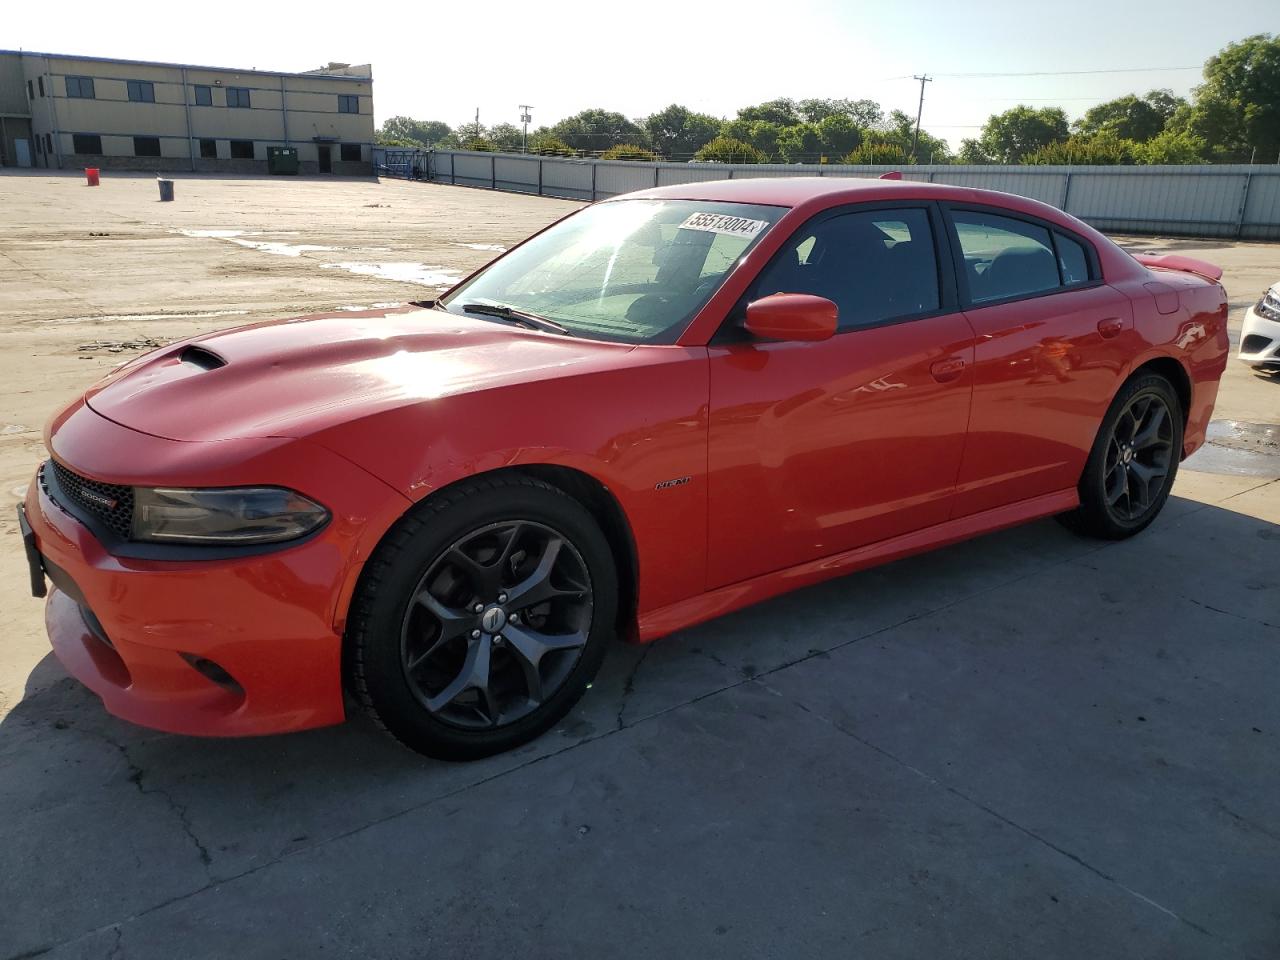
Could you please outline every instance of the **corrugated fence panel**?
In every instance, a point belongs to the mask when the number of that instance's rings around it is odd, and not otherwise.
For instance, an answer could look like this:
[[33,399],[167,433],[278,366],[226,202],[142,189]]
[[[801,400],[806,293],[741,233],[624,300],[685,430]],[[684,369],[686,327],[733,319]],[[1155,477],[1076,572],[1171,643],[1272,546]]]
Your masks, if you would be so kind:
[[1219,172],[1189,175],[1184,172],[1135,171],[1131,169],[1123,172],[1091,172],[1086,176],[1074,176],[1068,208],[1072,214],[1105,229],[1149,232],[1194,229],[1202,235],[1233,236],[1238,226],[1247,175]]
[[596,165],[596,189],[598,197],[603,198],[655,187],[654,164],[634,161],[620,161],[611,163],[603,162]]
[[[962,166],[906,166],[900,171],[904,178],[1007,192],[1047,202],[1106,230],[1252,239],[1280,239],[1280,166],[1227,165],[1170,167]],[[721,179],[788,176],[877,177],[895,168],[884,166],[772,164],[746,165],[605,161],[437,150],[419,165],[437,181],[528,192],[591,201],[651,187]],[[388,152],[374,155],[386,172],[401,175],[406,165],[398,155],[393,170]]]
[[1241,236],[1246,239],[1263,240],[1280,240],[1280,172],[1263,174],[1254,174],[1251,181],[1242,225]]
[[496,159],[494,154],[480,153],[473,154],[461,153],[454,153],[453,158],[454,162],[453,183],[475,186],[491,186],[493,182],[493,165]]
[[498,189],[520,192],[537,192],[539,159],[534,157],[526,157],[496,156],[495,161],[496,185]]
[[550,195],[576,199],[592,200],[593,165],[585,161],[568,160],[557,158],[543,158],[543,192]]

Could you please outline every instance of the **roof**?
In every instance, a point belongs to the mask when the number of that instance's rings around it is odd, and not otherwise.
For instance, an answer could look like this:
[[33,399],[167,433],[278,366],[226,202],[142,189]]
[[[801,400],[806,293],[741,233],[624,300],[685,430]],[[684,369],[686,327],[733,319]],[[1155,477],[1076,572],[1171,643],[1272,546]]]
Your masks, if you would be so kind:
[[709,181],[698,181],[648,189],[626,195],[631,198],[693,199],[795,207],[816,200],[859,202],[877,199],[930,196],[936,199],[972,199],[976,193],[1003,198],[1010,196],[988,191],[908,180],[887,180],[849,176],[810,176],[806,177],[754,177]]
[[[0,55],[6,55],[117,64],[175,68],[237,74],[252,73],[279,76],[313,79],[313,78],[369,82],[373,79],[371,73],[365,76],[315,71],[305,71],[299,72],[215,66],[159,61],[151,61],[26,50],[0,49]],[[358,69],[347,65],[347,69]]]

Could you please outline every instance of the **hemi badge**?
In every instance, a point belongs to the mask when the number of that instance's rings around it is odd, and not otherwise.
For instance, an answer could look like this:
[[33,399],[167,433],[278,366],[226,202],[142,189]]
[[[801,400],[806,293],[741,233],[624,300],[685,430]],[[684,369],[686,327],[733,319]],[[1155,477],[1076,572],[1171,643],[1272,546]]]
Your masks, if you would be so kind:
[[690,475],[662,481],[655,484],[655,490],[663,490],[689,483],[691,479]]

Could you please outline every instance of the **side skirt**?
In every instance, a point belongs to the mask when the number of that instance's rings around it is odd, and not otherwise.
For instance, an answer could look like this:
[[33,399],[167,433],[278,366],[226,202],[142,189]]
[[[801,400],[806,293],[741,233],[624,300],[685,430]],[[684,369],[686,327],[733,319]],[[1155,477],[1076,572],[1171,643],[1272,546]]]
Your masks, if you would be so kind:
[[985,534],[1074,509],[1079,504],[1078,491],[1072,488],[1013,503],[834,555],[766,574],[686,599],[641,615],[638,624],[639,642],[646,643],[671,633],[802,587]]

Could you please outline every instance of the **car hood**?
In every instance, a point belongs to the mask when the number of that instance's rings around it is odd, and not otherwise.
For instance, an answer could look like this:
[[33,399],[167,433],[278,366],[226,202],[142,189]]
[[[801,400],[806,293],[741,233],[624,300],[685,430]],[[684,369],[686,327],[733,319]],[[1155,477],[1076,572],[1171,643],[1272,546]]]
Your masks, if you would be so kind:
[[251,325],[184,341],[123,365],[89,391],[85,400],[94,411],[121,425],[159,437],[177,440],[213,440],[270,436],[299,437],[378,412],[473,391],[608,368],[622,362],[635,347],[546,334],[421,308],[401,308],[392,310],[325,314]]

